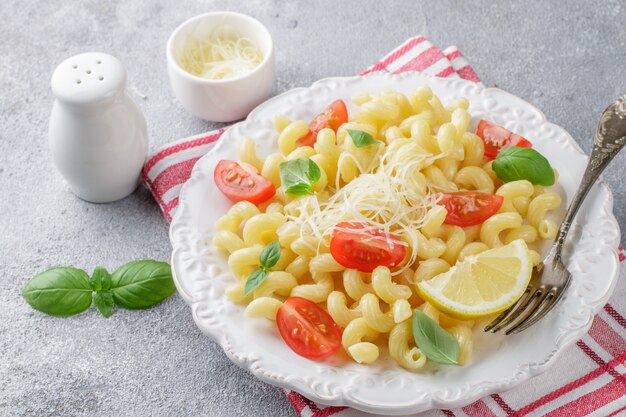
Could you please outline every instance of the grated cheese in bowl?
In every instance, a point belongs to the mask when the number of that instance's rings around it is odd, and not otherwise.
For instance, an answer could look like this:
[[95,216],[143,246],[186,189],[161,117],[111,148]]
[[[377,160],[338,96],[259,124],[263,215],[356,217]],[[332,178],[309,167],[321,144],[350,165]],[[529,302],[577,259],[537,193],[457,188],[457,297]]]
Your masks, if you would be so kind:
[[252,71],[261,63],[264,57],[260,49],[248,38],[239,36],[231,26],[222,25],[215,28],[209,36],[201,37],[192,33],[187,39],[179,59],[179,63],[182,68],[193,75],[212,80],[220,80],[239,77]]

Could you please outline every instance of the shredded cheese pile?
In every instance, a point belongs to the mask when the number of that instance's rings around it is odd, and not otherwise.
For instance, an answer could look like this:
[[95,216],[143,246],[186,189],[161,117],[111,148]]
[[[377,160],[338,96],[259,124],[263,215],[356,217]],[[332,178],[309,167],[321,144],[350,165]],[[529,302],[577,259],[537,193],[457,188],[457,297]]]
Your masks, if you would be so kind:
[[263,61],[263,54],[255,44],[248,38],[240,37],[228,26],[219,26],[208,37],[202,38],[193,34],[188,37],[179,60],[181,67],[190,73],[208,79],[217,80],[238,77],[251,71]]
[[[394,149],[388,148],[379,159],[379,163],[369,171],[364,172],[324,201],[313,195],[299,201],[299,208],[287,217],[300,225],[301,236],[311,235],[328,242],[337,224],[343,221],[354,221],[363,223],[373,228],[381,229],[396,235],[407,245],[410,256],[404,267],[394,272],[394,276],[401,273],[417,259],[418,233],[428,210],[438,203],[441,194],[431,191],[420,171],[431,164],[440,157],[427,152],[414,143],[409,143],[401,147]],[[367,229],[363,229],[363,233],[367,234]]]

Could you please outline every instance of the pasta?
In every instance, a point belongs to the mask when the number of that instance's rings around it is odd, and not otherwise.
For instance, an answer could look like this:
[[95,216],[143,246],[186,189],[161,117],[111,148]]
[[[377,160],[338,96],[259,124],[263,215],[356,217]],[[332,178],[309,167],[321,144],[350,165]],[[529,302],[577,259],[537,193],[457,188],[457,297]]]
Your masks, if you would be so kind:
[[297,280],[290,273],[283,271],[271,271],[266,279],[254,292],[254,298],[263,297],[269,297],[276,295],[286,296],[290,294],[297,285]]
[[481,166],[483,161],[484,153],[484,145],[481,139],[477,135],[467,132],[465,132],[462,137],[461,140],[464,150],[465,157],[462,163],[464,167],[473,166]]
[[347,269],[343,274],[343,284],[347,295],[351,297],[353,300],[358,301],[366,294],[373,293],[373,289],[371,284],[365,282],[362,273],[354,269]]
[[228,258],[228,264],[235,277],[242,278],[246,278],[253,270],[259,266],[259,258],[264,246],[260,245],[253,245],[255,246],[246,247],[239,249],[230,254]]
[[[495,193],[504,197],[503,205],[500,210],[503,212],[506,211],[510,212],[519,211],[518,209],[519,201],[524,201],[534,193],[534,187],[528,180],[519,180],[517,181],[512,181],[502,185]],[[521,215],[525,215],[525,212],[520,212]]]
[[303,284],[291,287],[291,296],[296,296],[308,299],[317,303],[325,301],[334,289],[334,282],[331,275],[329,273],[320,272],[312,274],[314,284]]
[[246,221],[242,232],[243,240],[246,245],[262,244],[267,245],[278,237],[276,231],[285,220],[284,216],[280,213],[264,213],[253,217]]
[[362,317],[362,315],[359,304],[358,306],[352,309],[347,306],[347,300],[345,294],[340,291],[332,291],[327,298],[327,308],[330,315],[341,327],[345,328],[349,323],[357,318]]
[[304,135],[308,133],[309,129],[307,123],[303,121],[294,121],[282,129],[279,136],[278,141],[278,147],[280,152],[283,156],[287,156],[293,151],[297,149],[297,140]]
[[356,361],[360,363],[372,363],[378,358],[379,352],[378,347],[371,342],[375,341],[379,336],[379,332],[369,326],[364,318],[360,317],[351,321],[344,329],[342,337],[342,345],[350,356]]
[[427,280],[432,278],[435,276],[448,271],[450,268],[450,266],[445,260],[437,258],[433,258],[422,261],[415,272],[415,276],[414,280],[416,284],[417,283],[423,280]]
[[480,236],[481,241],[492,248],[495,247],[503,246],[503,243],[500,239],[500,233],[508,229],[515,229],[522,226],[523,218],[516,212],[507,212],[505,213],[499,213],[486,220],[481,227]]
[[271,297],[260,297],[251,301],[247,306],[244,313],[247,317],[262,317],[266,318],[270,320],[276,320],[277,311],[282,306],[282,302],[275,298]]
[[368,293],[362,297],[359,303],[363,317],[368,326],[379,332],[385,333],[389,332],[391,328],[394,324],[394,320],[390,311],[383,313],[380,307],[380,300],[375,294]]
[[422,367],[426,364],[426,358],[419,349],[414,345],[410,320],[406,320],[395,325],[390,332],[389,339],[389,354],[402,367],[409,370],[414,371]]
[[372,286],[376,295],[386,303],[391,304],[400,299],[408,299],[412,294],[411,290],[408,286],[399,284],[392,282],[391,272],[387,267],[379,266],[373,271],[371,276],[372,282]]
[[494,183],[489,174],[479,167],[473,166],[468,166],[463,168],[455,175],[454,180],[457,185],[458,186],[464,189],[471,190],[476,190],[488,193],[493,193],[495,187]]
[[421,230],[423,235],[428,238],[436,237],[440,232],[440,228],[444,223],[447,213],[445,206],[437,205],[428,210],[424,218],[423,224]]
[[232,206],[229,210],[228,213],[219,219],[215,226],[217,231],[229,231],[235,233],[239,231],[241,224],[260,213],[259,209],[253,204],[246,201],[241,201]]
[[443,232],[445,241],[445,250],[441,257],[446,262],[451,265],[455,264],[460,252],[464,246],[466,239],[465,232],[461,227],[452,225],[443,225],[441,228]]
[[213,245],[219,249],[227,252],[232,253],[240,249],[243,249],[245,245],[244,241],[235,233],[231,231],[227,230],[218,231],[213,239]]
[[[419,371],[429,360],[413,339],[412,318],[415,310],[420,310],[453,336],[459,343],[459,365],[472,361],[474,321],[459,320],[441,312],[418,296],[417,284],[446,272],[458,262],[520,239],[529,244],[557,236],[557,224],[545,215],[561,206],[560,195],[526,180],[503,182],[498,178],[486,156],[484,139],[467,130],[471,120],[468,100],[461,98],[444,105],[428,87],[419,87],[409,96],[390,90],[357,93],[351,98],[356,109],[348,121],[335,128],[320,128],[314,142],[304,146],[299,139],[310,132],[309,123],[277,115],[273,121],[277,136],[278,152],[263,156],[258,155],[251,137],[241,141],[240,160],[252,166],[277,189],[275,195],[258,206],[244,200],[234,204],[216,224],[212,240],[214,246],[228,254],[228,266],[237,280],[225,290],[232,301],[246,304],[245,316],[275,320],[278,312],[289,297],[301,297],[320,305],[342,330],[341,344],[348,356],[358,363],[371,364],[379,359],[381,346],[387,345],[390,357],[408,371]],[[331,241],[335,228],[353,222],[379,230],[397,237],[393,244],[402,248],[404,255],[393,264],[363,269],[356,265],[348,266],[334,255]],[[465,226],[450,222],[451,208],[441,201],[443,193],[473,191],[494,195],[503,202],[485,221]],[[308,158],[319,168],[319,177],[303,195],[292,194],[281,179],[281,164]],[[264,270],[266,277],[254,290],[244,295],[247,277],[262,266],[261,254],[273,241],[281,248],[271,267]],[[541,261],[540,253],[530,250],[530,257],[535,265]],[[371,259],[363,254],[363,263]]]
[[529,222],[537,231],[540,237],[544,239],[554,239],[558,230],[558,227],[554,221],[546,219],[545,218],[546,213],[559,207],[561,203],[561,199],[559,195],[553,192],[548,192],[537,195],[533,198],[528,207],[528,218]]

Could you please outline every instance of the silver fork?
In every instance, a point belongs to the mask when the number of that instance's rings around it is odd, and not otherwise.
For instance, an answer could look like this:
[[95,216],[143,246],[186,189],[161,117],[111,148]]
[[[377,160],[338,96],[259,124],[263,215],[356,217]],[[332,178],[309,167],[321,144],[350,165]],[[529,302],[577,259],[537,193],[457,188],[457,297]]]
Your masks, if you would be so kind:
[[589,191],[599,176],[609,163],[626,144],[626,94],[609,106],[602,114],[596,133],[592,152],[580,185],[566,213],[558,232],[557,237],[546,259],[534,268],[530,282],[525,292],[515,304],[500,314],[497,318],[484,328],[484,331],[495,333],[504,330],[506,335],[518,333],[532,326],[544,317],[558,302],[568,287],[571,279],[571,275],[562,261],[562,251],[565,239],[576,214]]

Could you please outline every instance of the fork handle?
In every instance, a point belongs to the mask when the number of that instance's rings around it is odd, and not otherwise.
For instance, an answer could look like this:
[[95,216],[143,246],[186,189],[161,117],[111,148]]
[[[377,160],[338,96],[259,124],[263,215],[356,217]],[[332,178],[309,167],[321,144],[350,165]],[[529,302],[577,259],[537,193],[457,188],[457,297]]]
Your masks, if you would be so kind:
[[[617,132],[624,132],[624,124],[626,124],[626,95],[619,100],[620,104],[612,109],[612,111],[604,111],[596,132],[592,151],[580,185],[570,204],[559,229],[556,240],[551,252],[550,256],[559,261],[561,260],[561,255],[565,239],[576,215],[586,196],[600,175],[608,165],[613,158],[619,153],[626,143],[626,136],[620,136]],[[620,124],[621,128],[617,129]]]

